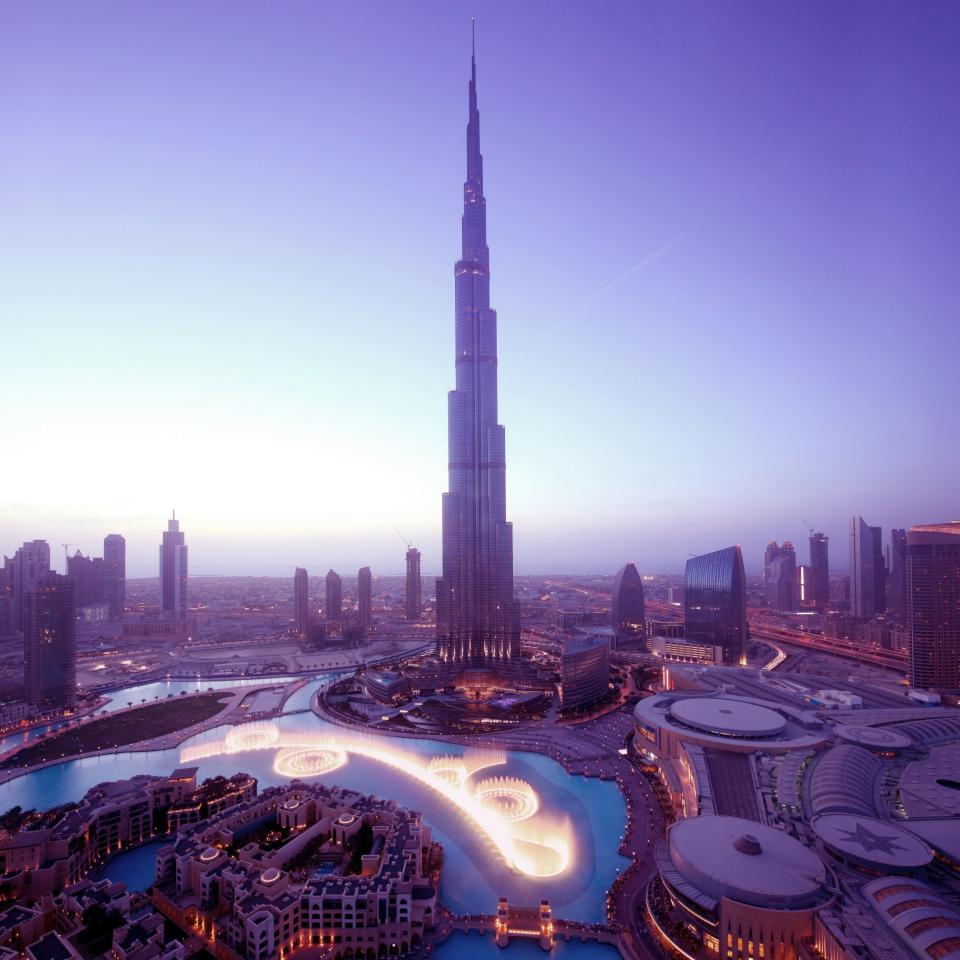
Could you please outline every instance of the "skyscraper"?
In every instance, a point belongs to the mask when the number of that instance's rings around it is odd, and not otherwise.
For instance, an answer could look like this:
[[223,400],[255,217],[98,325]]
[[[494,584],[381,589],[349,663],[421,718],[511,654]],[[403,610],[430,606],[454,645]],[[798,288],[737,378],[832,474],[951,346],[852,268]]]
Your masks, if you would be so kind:
[[684,588],[685,635],[688,640],[722,647],[725,664],[745,663],[748,634],[746,612],[746,582],[741,548],[734,546],[690,559],[686,562]]
[[104,563],[103,582],[104,599],[109,608],[109,615],[111,619],[119,619],[123,617],[125,602],[125,540],[123,536],[118,534],[110,534],[104,538],[103,547],[103,559]]
[[309,582],[307,570],[303,568],[296,568],[294,576],[294,614],[295,630],[302,640],[307,636],[309,625]]
[[372,575],[369,567],[362,567],[358,573],[358,625],[364,636],[372,627]]
[[76,609],[73,583],[69,577],[46,573],[29,586],[24,595],[24,675],[26,700],[32,706],[44,708],[73,706],[76,701]]
[[612,595],[611,624],[614,634],[615,649],[621,649],[642,644],[645,624],[645,600],[643,583],[635,564],[631,562],[622,567],[615,576]]
[[183,619],[187,613],[188,551],[183,532],[181,532],[174,512],[172,517],[168,522],[168,529],[163,534],[162,543],[159,548],[160,568],[160,605],[162,614],[173,619]]
[[489,267],[475,60],[472,55],[466,144],[467,164],[462,222],[462,255],[455,265],[455,356],[456,388],[448,394],[449,491],[443,497],[442,519],[443,543],[442,576],[437,582],[437,656],[448,662],[490,664],[519,656],[520,633],[513,592],[513,557],[512,526],[506,521],[504,428],[497,421],[497,318],[489,303]]
[[411,546],[406,553],[406,582],[405,611],[406,619],[413,621],[419,620],[421,615],[421,552],[415,547]]
[[325,604],[324,615],[327,620],[340,620],[342,616],[342,578],[332,569],[327,572],[325,580]]
[[84,556],[78,549],[75,554],[67,558],[67,575],[73,580],[75,605],[79,608],[102,603],[104,599],[104,559]]
[[851,613],[858,619],[869,619],[885,610],[885,584],[886,572],[883,557],[881,528],[868,526],[860,516],[853,516],[850,522],[850,566],[851,588]]
[[960,521],[938,524],[913,526],[907,534],[907,569],[908,623],[910,635],[910,680],[915,687],[930,689],[953,690],[960,688]]
[[907,532],[903,529],[892,529],[890,534],[891,538],[886,557],[887,575],[887,610],[901,623],[906,623],[907,601]]
[[765,555],[766,591],[767,605],[779,611],[788,612],[797,609],[796,585],[797,575],[796,554],[791,541],[784,541],[782,547],[774,541],[769,541]]
[[829,538],[821,532],[811,532],[809,539],[809,555],[812,580],[812,599],[818,607],[827,605],[830,600],[829,559]]
[[10,607],[10,628],[15,631],[24,629],[24,614],[25,594],[46,574],[50,571],[50,548],[45,540],[35,540],[24,543],[16,552],[13,559],[13,586]]

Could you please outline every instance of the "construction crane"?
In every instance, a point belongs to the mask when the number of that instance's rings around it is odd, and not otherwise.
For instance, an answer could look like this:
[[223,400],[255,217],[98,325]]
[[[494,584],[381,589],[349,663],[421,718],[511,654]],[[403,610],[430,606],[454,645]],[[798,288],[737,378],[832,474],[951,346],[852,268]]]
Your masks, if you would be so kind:
[[407,548],[408,550],[413,548],[414,542],[409,540],[395,527],[395,531],[398,535]]

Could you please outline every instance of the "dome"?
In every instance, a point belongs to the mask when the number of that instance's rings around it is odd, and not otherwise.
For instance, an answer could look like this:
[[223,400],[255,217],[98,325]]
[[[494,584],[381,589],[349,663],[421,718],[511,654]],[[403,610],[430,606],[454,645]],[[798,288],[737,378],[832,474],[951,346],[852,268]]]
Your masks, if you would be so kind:
[[826,870],[819,857],[799,841],[782,831],[750,820],[726,816],[699,816],[678,821],[671,828],[668,836],[670,861],[682,878],[717,901],[724,897],[746,904],[766,908],[809,908],[821,899]]

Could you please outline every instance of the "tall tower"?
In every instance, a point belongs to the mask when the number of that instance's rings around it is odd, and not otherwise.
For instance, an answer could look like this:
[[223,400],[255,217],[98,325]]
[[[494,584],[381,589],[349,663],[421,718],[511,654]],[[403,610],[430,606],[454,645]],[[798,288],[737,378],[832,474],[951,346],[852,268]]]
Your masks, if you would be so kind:
[[365,636],[372,627],[372,575],[369,567],[362,567],[358,573],[358,625]]
[[449,491],[443,497],[442,516],[443,544],[442,577],[437,580],[437,654],[443,660],[465,664],[491,664],[519,656],[519,625],[514,603],[512,526],[506,521],[504,428],[497,422],[497,317],[489,302],[489,252],[486,241],[486,220],[475,61],[473,55],[469,85],[469,116],[466,134],[467,167],[463,193],[462,255],[455,265],[455,389],[448,394],[448,452]]
[[827,605],[830,600],[829,561],[829,538],[821,532],[811,531],[809,539],[809,549],[810,567],[813,581],[812,585],[813,599],[818,607]]
[[50,571],[50,549],[48,543],[42,540],[26,541],[16,552],[13,559],[13,578],[10,611],[10,629],[21,631],[24,627],[25,595],[42,577]]
[[421,613],[421,552],[416,547],[410,546],[406,553],[406,582],[405,613],[406,619],[413,621],[419,620]]
[[74,706],[76,701],[76,607],[73,581],[69,577],[46,573],[26,589],[24,596],[23,620],[24,642],[24,675],[26,700],[32,706],[43,708]]
[[104,538],[103,547],[104,570],[103,574],[104,588],[104,599],[108,606],[111,619],[119,619],[123,616],[125,601],[125,538],[118,534],[110,534]]
[[619,650],[631,647],[642,646],[645,627],[645,599],[643,583],[635,564],[631,562],[626,564],[615,576],[612,595],[611,624],[614,634],[615,649]]
[[907,534],[907,615],[910,634],[910,681],[916,687],[949,690],[960,688],[960,521],[913,526]]
[[342,578],[332,569],[327,572],[325,580],[325,602],[324,615],[326,620],[340,620],[342,616]]
[[186,616],[187,606],[187,580],[188,576],[187,557],[187,549],[183,532],[179,531],[179,524],[174,514],[168,522],[168,529],[163,534],[162,543],[159,548],[160,594],[160,605],[162,614],[174,619],[181,619]]
[[302,640],[307,637],[309,623],[309,591],[308,586],[309,582],[307,570],[303,568],[296,568],[294,576],[294,610],[295,630]]
[[853,516],[850,522],[850,566],[851,588],[851,611],[854,617],[866,620],[885,610],[886,604],[885,590],[886,578],[886,568],[883,556],[881,528],[868,526],[860,516]]

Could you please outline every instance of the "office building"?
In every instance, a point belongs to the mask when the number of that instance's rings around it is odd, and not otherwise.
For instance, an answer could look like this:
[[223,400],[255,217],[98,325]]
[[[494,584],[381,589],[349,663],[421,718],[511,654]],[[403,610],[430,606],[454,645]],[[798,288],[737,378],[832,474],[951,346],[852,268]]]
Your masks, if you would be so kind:
[[797,565],[794,594],[797,608],[814,606],[815,602],[814,578],[812,568],[807,565]]
[[369,567],[362,567],[358,573],[358,626],[362,634],[365,635],[372,629],[372,575]]
[[796,561],[796,553],[791,542],[786,540],[781,547],[774,540],[768,543],[765,555],[766,598],[767,606],[782,612],[794,611],[798,605],[798,599],[796,595],[797,568]]
[[415,621],[419,620],[422,608],[421,593],[421,552],[415,547],[411,546],[406,553],[405,615],[408,620]]
[[615,576],[612,595],[611,624],[614,634],[614,649],[635,648],[643,643],[645,620],[645,600],[643,583],[635,564],[631,562],[623,566]]
[[448,396],[449,489],[442,499],[442,575],[437,582],[437,655],[444,661],[468,665],[496,664],[519,656],[520,634],[513,592],[513,529],[506,519],[504,429],[498,422],[497,397],[497,315],[490,307],[489,284],[490,278],[476,76],[476,59],[472,57],[469,87],[469,119],[467,127],[467,164],[462,222],[462,255],[455,265],[455,357],[456,387]]
[[722,646],[725,664],[746,663],[746,647],[748,636],[746,612],[746,584],[742,554],[740,546],[734,546],[690,559],[686,562],[684,588],[685,636],[688,641]]
[[610,676],[609,665],[610,638],[606,634],[584,631],[564,639],[560,660],[560,696],[562,709],[576,709],[599,701],[609,693]]
[[84,556],[78,549],[74,555],[67,558],[67,575],[73,580],[75,601],[77,608],[81,608],[103,603],[104,599],[104,559]]
[[910,636],[910,678],[913,687],[940,690],[960,690],[960,521],[939,524],[913,526],[907,535],[907,613]]
[[188,560],[188,550],[183,532],[179,528],[174,512],[172,517],[168,522],[168,529],[163,534],[162,544],[159,549],[160,565],[160,606],[162,615],[172,619],[181,619],[186,616],[187,608]]
[[10,608],[10,629],[16,631],[23,630],[25,595],[44,575],[50,572],[50,549],[48,543],[42,540],[35,540],[24,543],[16,552],[13,558],[13,581]]
[[332,569],[327,572],[325,580],[325,604],[324,615],[326,620],[340,620],[342,616],[342,578]]
[[11,608],[12,604],[14,577],[14,559],[5,556],[3,565],[0,569],[0,637],[12,631],[11,618],[12,612]]
[[854,617],[866,620],[885,610],[885,585],[886,573],[883,555],[881,528],[868,526],[860,516],[853,516],[850,522],[850,571],[851,585],[850,589],[851,611]]
[[125,538],[118,534],[109,534],[103,540],[103,597],[108,606],[110,619],[122,619],[125,605]]
[[73,582],[69,577],[47,573],[29,586],[24,595],[23,615],[25,696],[28,704],[41,710],[72,707],[76,701],[76,608]]
[[309,629],[309,580],[307,571],[303,568],[296,568],[294,576],[294,621],[295,631],[301,639],[306,639]]
[[829,552],[829,538],[821,532],[811,532],[809,539],[809,564],[813,581],[812,585],[813,601],[818,608],[828,605],[830,601]]
[[907,599],[907,534],[905,529],[892,529],[886,555],[887,579],[887,612],[900,623],[906,623]]

